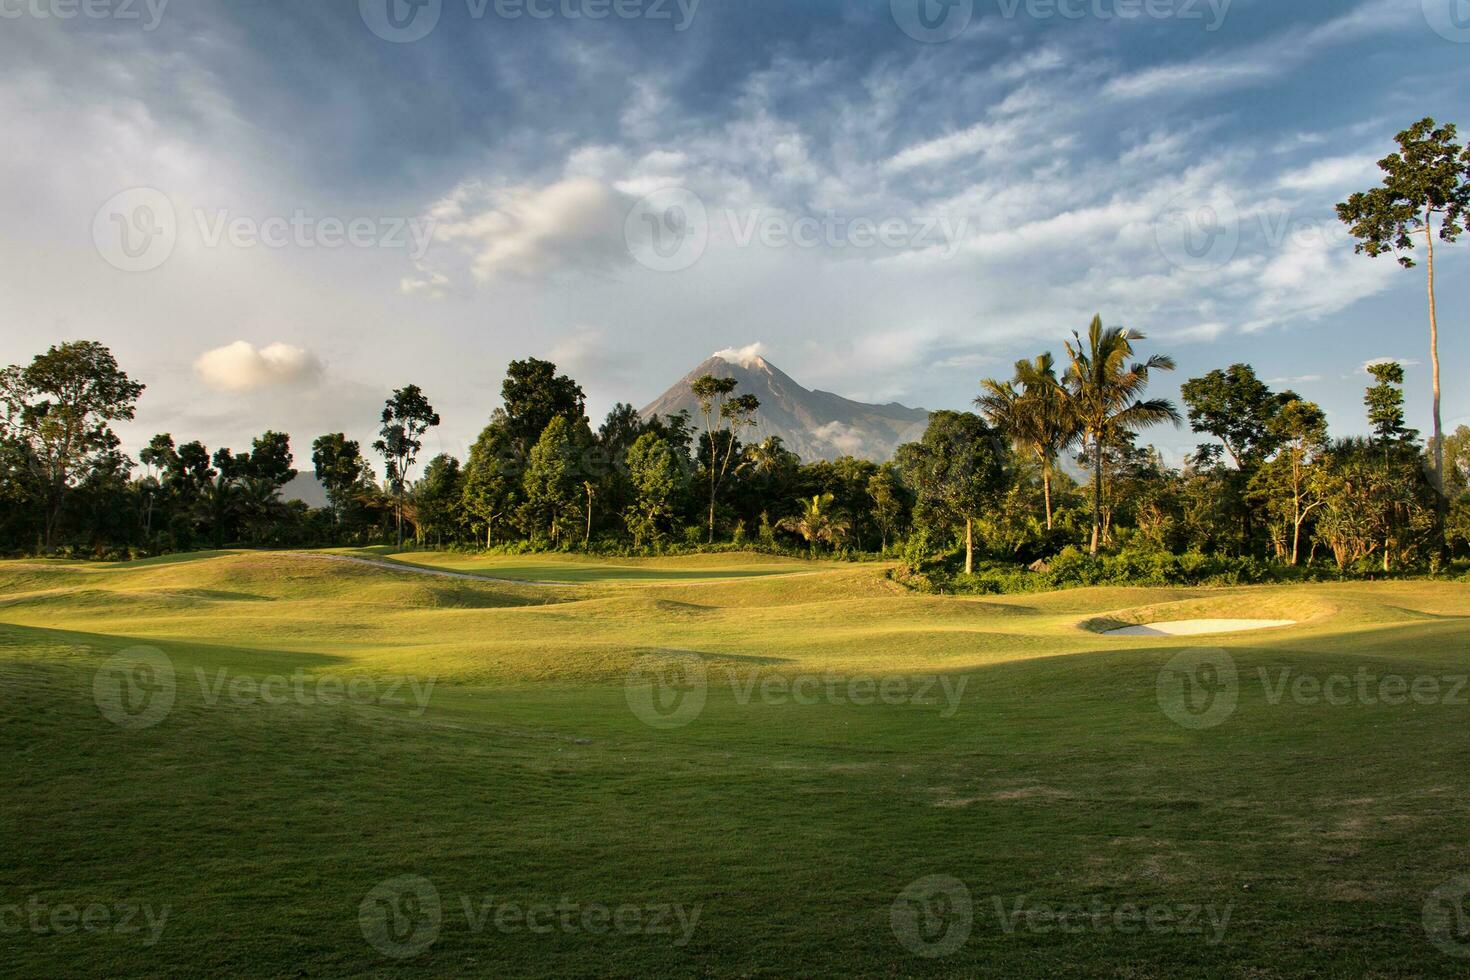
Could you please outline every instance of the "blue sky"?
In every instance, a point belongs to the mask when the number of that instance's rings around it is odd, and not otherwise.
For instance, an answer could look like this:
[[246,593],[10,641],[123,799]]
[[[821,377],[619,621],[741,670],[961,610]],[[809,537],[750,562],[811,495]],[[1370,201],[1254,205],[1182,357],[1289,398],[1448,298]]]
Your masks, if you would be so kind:
[[[0,360],[20,361],[60,339],[100,338],[149,389],[126,436],[133,447],[155,430],[237,447],[267,426],[292,432],[301,462],[315,434],[342,429],[367,439],[387,390],[411,382],[423,386],[446,420],[428,448],[461,454],[496,402],[505,362],[531,354],[554,359],[585,385],[597,416],[618,399],[644,405],[711,351],[754,345],[800,382],[864,400],[965,408],[979,380],[1084,328],[1093,313],[1150,334],[1144,350],[1174,353],[1180,368],[1161,388],[1238,360],[1325,406],[1338,433],[1360,430],[1364,361],[1390,356],[1406,362],[1412,424],[1430,427],[1424,272],[1354,255],[1331,206],[1369,185],[1396,132],[1425,115],[1470,126],[1470,0],[977,0],[850,3],[730,0],[425,0],[421,9],[391,0],[89,0],[0,0],[1,120],[0,195]],[[1467,258],[1464,244],[1442,251],[1440,296],[1447,424],[1470,423]],[[1175,457],[1197,441],[1188,431],[1148,434]]]

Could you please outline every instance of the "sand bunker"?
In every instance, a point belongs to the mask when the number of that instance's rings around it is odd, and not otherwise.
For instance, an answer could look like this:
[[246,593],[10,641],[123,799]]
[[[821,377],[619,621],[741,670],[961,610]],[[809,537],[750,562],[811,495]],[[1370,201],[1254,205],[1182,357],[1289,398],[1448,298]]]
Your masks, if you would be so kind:
[[1296,620],[1218,619],[1194,619],[1136,625],[1107,631],[1104,635],[1113,636],[1180,636],[1244,631],[1294,625]]

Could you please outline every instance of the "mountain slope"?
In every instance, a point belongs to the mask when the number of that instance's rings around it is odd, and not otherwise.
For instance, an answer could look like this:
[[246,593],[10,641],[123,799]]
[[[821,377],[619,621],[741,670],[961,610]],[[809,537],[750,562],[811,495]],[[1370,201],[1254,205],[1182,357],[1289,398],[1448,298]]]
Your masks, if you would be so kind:
[[879,461],[891,459],[898,445],[921,438],[930,413],[896,404],[874,405],[857,402],[829,392],[806,389],[762,357],[728,358],[717,354],[703,362],[641,412],[644,417],[688,411],[697,424],[702,422],[699,406],[690,389],[692,381],[704,375],[737,379],[736,394],[755,394],[761,403],[755,435],[746,434],[744,442],[758,441],[772,435],[780,436],[785,446],[807,460],[836,458],[847,454]]

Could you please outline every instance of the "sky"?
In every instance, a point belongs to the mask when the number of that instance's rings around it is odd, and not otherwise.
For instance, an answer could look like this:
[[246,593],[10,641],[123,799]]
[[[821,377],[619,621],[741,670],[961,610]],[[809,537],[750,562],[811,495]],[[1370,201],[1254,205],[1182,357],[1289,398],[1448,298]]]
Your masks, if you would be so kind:
[[[715,350],[755,349],[803,384],[867,401],[965,410],[983,376],[1008,375],[1012,362],[1061,345],[1093,317],[1146,332],[1140,352],[1173,354],[1179,370],[1156,381],[1156,393],[1176,398],[1180,382],[1237,361],[1323,405],[1337,433],[1361,432],[1365,362],[1390,357],[1406,364],[1410,424],[1430,429],[1425,271],[1355,254],[1332,206],[1371,185],[1396,133],[1426,115],[1470,126],[1470,0],[311,0],[0,0],[0,187],[0,363],[23,362],[61,340],[99,339],[147,390],[122,436],[133,452],[155,431],[240,449],[265,428],[291,432],[299,466],[308,466],[312,437],[338,430],[370,443],[384,397],[408,383],[421,386],[444,418],[424,450],[462,455],[497,403],[506,362],[531,355],[553,360],[585,387],[594,423],[618,400],[642,407]],[[1470,424],[1469,239],[1438,253],[1446,425]],[[1186,429],[1145,434],[1176,461],[1200,440]]]

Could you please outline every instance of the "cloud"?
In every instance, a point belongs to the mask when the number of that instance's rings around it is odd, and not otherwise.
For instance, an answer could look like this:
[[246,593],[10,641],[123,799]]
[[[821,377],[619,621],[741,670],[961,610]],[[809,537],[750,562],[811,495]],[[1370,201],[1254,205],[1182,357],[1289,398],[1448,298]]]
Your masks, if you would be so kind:
[[1283,189],[1300,191],[1329,190],[1373,182],[1376,176],[1380,176],[1376,166],[1376,156],[1352,155],[1327,158],[1316,161],[1303,168],[1286,173],[1278,179],[1277,186]]
[[[633,199],[596,179],[577,176],[541,187],[525,185],[496,189],[476,179],[464,182],[430,208],[427,217],[436,223],[436,240],[457,245],[468,258],[474,280],[484,283],[501,275],[537,278],[565,271],[606,272],[631,262],[623,229]],[[413,291],[423,279],[405,287]]]
[[981,122],[961,131],[948,134],[912,146],[898,153],[884,165],[889,172],[899,173],[919,167],[947,163],[975,155],[992,156],[1014,146],[1021,132],[1021,125],[1017,121],[994,124]]
[[728,348],[715,352],[712,356],[720,358],[728,362],[735,363],[747,368],[751,367],[758,358],[763,358],[767,350],[766,345],[760,342],[755,342],[744,347],[738,348]]
[[835,420],[812,430],[812,435],[818,440],[827,443],[842,452],[850,455],[860,453],[865,445],[861,431],[840,421]]
[[197,359],[194,365],[196,373],[211,387],[234,393],[242,393],[265,387],[282,386],[299,386],[320,380],[323,365],[314,355],[305,349],[278,342],[261,349],[246,341],[237,342],[208,351]]
[[1417,359],[1408,358],[1386,357],[1387,356],[1368,359],[1363,363],[1359,369],[1359,373],[1367,375],[1371,367],[1390,363],[1396,363],[1406,368],[1416,366],[1420,363]]

